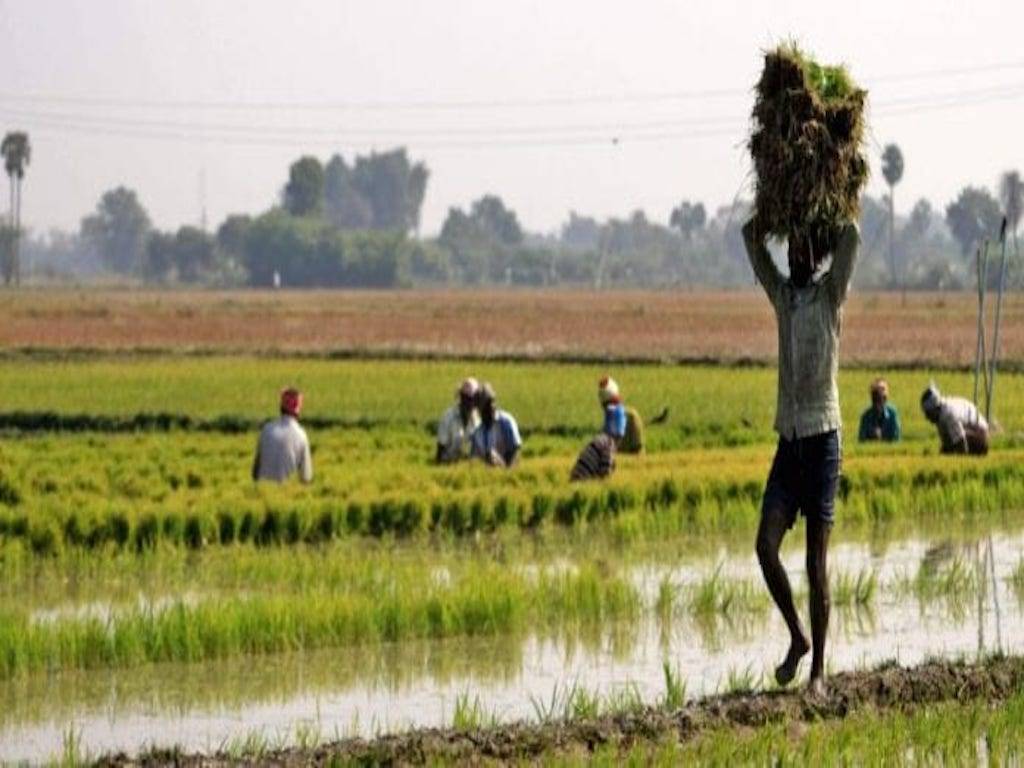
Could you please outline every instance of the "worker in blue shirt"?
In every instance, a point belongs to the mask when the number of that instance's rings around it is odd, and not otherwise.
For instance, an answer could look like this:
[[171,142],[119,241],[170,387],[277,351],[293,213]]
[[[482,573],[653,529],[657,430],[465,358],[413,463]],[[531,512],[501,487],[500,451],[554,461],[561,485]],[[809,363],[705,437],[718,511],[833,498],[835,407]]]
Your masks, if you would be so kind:
[[862,414],[859,430],[859,441],[876,441],[895,442],[901,440],[901,427],[898,413],[895,407],[888,403],[888,383],[880,378],[871,383],[870,390],[872,405]]

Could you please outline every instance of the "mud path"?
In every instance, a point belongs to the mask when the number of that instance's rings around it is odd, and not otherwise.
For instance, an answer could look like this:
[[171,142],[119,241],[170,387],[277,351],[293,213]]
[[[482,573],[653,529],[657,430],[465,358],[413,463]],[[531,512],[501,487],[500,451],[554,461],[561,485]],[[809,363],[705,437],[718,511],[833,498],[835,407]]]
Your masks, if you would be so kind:
[[[260,755],[259,764],[298,765],[334,763],[381,764],[485,763],[536,758],[554,752],[585,754],[605,745],[627,748],[639,742],[660,740],[672,735],[684,742],[707,730],[732,727],[753,728],[779,722],[842,718],[857,709],[904,710],[945,701],[1004,700],[1024,688],[1024,657],[1002,657],[975,664],[941,661],[929,662],[910,669],[889,665],[872,670],[840,673],[829,679],[827,698],[811,699],[800,690],[720,695],[696,701],[675,712],[654,708],[585,720],[544,724],[514,723],[465,733],[449,729],[424,729],[367,740],[356,738],[325,744],[313,750],[288,749]],[[238,762],[228,754],[202,755],[168,751],[155,751],[135,758],[119,755],[104,757],[98,764],[107,766],[162,765],[207,766]]]

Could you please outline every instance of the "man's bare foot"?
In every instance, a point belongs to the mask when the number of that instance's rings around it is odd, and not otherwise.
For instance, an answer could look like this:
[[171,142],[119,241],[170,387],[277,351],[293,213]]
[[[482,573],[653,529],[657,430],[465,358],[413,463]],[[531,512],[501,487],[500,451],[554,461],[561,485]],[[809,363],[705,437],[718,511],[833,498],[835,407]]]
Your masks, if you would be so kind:
[[810,643],[803,637],[793,638],[791,646],[783,662],[776,668],[775,673],[776,682],[781,686],[787,686],[796,676],[800,661],[810,650]]
[[823,675],[810,678],[807,688],[808,695],[817,699],[822,699],[826,697],[826,689]]

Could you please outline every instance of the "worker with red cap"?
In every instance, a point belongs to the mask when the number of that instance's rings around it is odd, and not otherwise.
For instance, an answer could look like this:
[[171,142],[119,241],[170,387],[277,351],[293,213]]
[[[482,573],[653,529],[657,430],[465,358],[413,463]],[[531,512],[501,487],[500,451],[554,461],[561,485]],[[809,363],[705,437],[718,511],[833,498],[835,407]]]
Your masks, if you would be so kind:
[[254,481],[267,480],[280,483],[284,481],[297,472],[302,482],[309,483],[313,480],[313,466],[308,437],[298,421],[303,403],[302,393],[294,388],[285,388],[280,395],[280,417],[264,424],[260,433],[252,473]]

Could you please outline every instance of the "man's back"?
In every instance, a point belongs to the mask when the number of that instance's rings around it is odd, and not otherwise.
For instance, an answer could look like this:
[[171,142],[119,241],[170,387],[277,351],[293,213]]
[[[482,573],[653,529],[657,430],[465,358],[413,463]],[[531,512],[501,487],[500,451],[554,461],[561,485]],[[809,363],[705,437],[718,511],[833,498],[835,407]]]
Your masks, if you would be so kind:
[[938,427],[943,446],[948,449],[966,438],[966,430],[971,428],[987,433],[988,429],[988,423],[973,403],[965,398],[952,396],[942,398],[941,408],[938,423]]
[[277,482],[283,482],[295,472],[299,472],[301,480],[307,483],[312,481],[313,469],[308,439],[306,433],[293,416],[283,415],[277,419],[264,425],[261,431],[253,471],[254,480],[267,480]]

